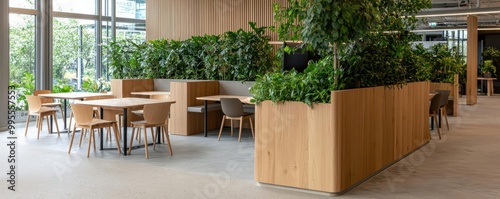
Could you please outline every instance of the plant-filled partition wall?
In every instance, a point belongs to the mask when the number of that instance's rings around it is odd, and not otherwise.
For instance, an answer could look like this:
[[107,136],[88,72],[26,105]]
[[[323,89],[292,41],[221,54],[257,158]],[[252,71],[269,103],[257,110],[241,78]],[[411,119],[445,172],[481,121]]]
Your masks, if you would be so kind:
[[197,79],[208,80],[226,80],[249,81],[255,80],[256,76],[264,74],[272,69],[272,47],[268,43],[270,38],[264,35],[267,27],[256,27],[255,23],[250,22],[251,31],[245,31],[241,29],[234,32],[230,31],[220,35],[216,35],[194,36],[189,39],[182,41],[159,39],[146,42],[136,42],[129,40],[125,40],[112,42],[105,48],[109,51],[110,69],[113,77],[118,79],[141,78]]
[[418,38],[409,30],[414,29],[417,19],[411,15],[430,5],[429,0],[395,1],[362,0],[358,1],[302,0],[289,0],[291,6],[285,9],[275,5],[278,26],[274,28],[283,40],[294,39],[303,41],[302,48],[316,52],[322,57],[317,61],[311,61],[303,74],[295,71],[269,73],[259,78],[251,89],[256,103],[255,170],[255,178],[258,182],[334,193],[342,193],[377,172],[415,150],[429,141],[430,137],[428,125],[428,99],[429,85],[427,81],[432,73],[431,69],[421,64],[423,59],[418,53],[418,48],[412,48],[412,42]]

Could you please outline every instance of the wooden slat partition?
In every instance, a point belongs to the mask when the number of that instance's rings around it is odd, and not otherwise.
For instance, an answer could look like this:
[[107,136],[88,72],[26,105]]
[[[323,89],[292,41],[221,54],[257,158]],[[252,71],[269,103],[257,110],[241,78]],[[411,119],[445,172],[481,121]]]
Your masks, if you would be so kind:
[[383,87],[377,87],[337,91],[332,91],[332,104],[318,104],[311,109],[301,102],[287,102],[283,104],[274,104],[268,100],[256,106],[255,180],[264,183],[335,193],[341,193],[378,171],[398,160],[430,141],[428,113],[429,103],[428,99],[429,87],[428,81],[408,84],[400,88],[391,89]]
[[110,86],[112,94],[117,98],[132,97],[131,92],[150,91],[154,90],[154,83],[153,79],[111,79],[110,82]]
[[478,61],[478,20],[476,16],[469,15],[467,18],[467,75],[466,98],[466,105],[473,105],[477,103],[477,83]]
[[458,116],[459,112],[458,113],[458,108],[459,88],[459,82],[458,73],[454,78],[454,83],[437,83],[431,82],[430,85],[430,91],[437,90],[450,90],[450,95],[453,99],[453,101],[447,105],[447,110],[452,110],[452,115],[454,116]]
[[[171,106],[170,125],[170,131],[172,134],[183,135],[191,135],[203,132],[204,127],[203,114],[201,113],[191,113],[187,111],[189,106],[203,105],[204,102],[196,99],[196,97],[213,95],[218,95],[219,91],[219,85],[218,81],[214,81],[192,80],[194,81],[174,82],[170,82],[170,99],[177,102]],[[214,111],[213,112],[209,112],[208,129],[215,129],[220,127],[216,124],[220,124],[220,114]]]
[[[147,5],[147,22],[146,24],[147,32],[146,36],[148,40],[163,38],[170,39],[183,40],[195,36],[199,36],[207,34],[221,34],[227,31],[234,31],[239,29],[250,30],[249,21],[256,22],[258,27],[274,25],[272,6],[273,2],[284,6],[288,6],[287,0],[148,0]],[[267,32],[273,40],[277,40],[277,34],[269,31]]]

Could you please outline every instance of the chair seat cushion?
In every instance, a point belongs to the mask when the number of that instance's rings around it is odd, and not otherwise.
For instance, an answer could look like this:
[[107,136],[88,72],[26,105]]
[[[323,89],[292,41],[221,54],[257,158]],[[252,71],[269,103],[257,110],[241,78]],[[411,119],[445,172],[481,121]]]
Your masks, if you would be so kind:
[[135,110],[130,112],[133,112],[131,113],[142,116],[144,113],[144,111],[142,110]]
[[36,113],[42,113],[53,112],[57,112],[57,110],[55,109],[50,108],[46,107],[41,107],[39,111]]

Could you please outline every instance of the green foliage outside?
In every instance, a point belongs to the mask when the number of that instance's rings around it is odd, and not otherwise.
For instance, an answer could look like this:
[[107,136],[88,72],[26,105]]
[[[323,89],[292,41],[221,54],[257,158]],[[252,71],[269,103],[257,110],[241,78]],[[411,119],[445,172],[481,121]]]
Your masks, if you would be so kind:
[[110,85],[109,81],[108,81],[102,77],[98,80],[97,81],[93,79],[89,78],[84,79],[84,80],[82,83],[82,91],[96,93],[105,92],[110,91]]
[[182,41],[159,39],[146,42],[139,42],[131,40],[120,40],[105,46],[108,56],[107,58],[110,62],[110,68],[112,76],[117,79],[138,78],[160,78],[183,79],[224,80],[247,81],[253,81],[257,76],[271,70],[273,65],[272,63],[273,59],[271,55],[272,47],[268,43],[270,38],[264,35],[266,27],[257,28],[254,23],[249,23],[252,28],[252,31],[245,31],[241,29],[234,32],[229,31],[221,35],[216,35],[194,36],[189,39]]

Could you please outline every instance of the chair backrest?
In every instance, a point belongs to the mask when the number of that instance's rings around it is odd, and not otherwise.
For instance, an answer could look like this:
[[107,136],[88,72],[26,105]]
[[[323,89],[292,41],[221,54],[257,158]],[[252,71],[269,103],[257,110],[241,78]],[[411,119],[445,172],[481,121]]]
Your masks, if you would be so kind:
[[441,93],[437,93],[431,100],[430,109],[429,108],[429,113],[432,113],[438,111],[440,107],[441,95]]
[[437,92],[441,94],[440,101],[440,107],[441,107],[445,106],[448,102],[448,98],[450,94],[450,90],[434,90]]
[[91,123],[92,122],[94,113],[93,108],[92,106],[85,105],[76,103],[71,106],[74,116],[76,124],[81,125],[86,125]]
[[221,107],[223,112],[226,116],[233,117],[239,117],[244,115],[243,106],[242,102],[237,98],[222,98],[220,99],[221,103]]
[[143,116],[146,122],[150,124],[157,124],[164,123],[167,119],[168,115],[170,111],[170,103],[159,103],[155,104],[146,104],[143,109]]
[[[35,90],[33,93],[34,96],[38,96],[40,94],[49,94],[53,92],[50,90]],[[41,98],[41,102],[44,103],[52,103],[54,102],[53,98]]]
[[170,99],[170,95],[163,94],[159,94],[157,95],[150,95],[150,99],[155,99],[164,100],[168,100]]
[[42,105],[41,99],[40,97],[32,95],[28,95],[24,96],[26,97],[28,104],[29,113],[30,112],[38,112],[41,108],[41,103]]

